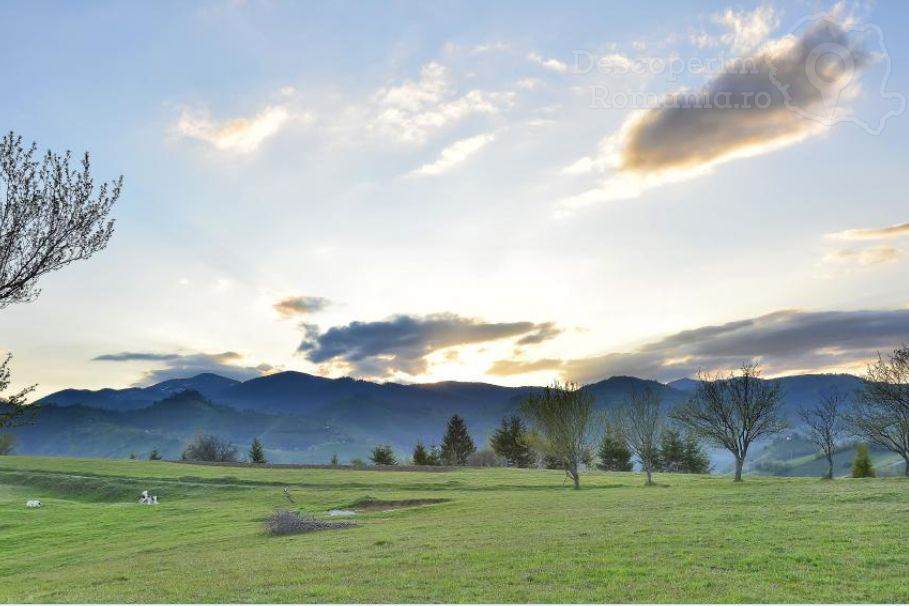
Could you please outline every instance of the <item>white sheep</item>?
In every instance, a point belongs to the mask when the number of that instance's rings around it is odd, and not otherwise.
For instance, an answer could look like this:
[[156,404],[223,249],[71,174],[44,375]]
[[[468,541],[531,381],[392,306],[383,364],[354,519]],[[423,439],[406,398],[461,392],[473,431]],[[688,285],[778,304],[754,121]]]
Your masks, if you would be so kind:
[[143,490],[141,494],[139,501],[140,504],[154,505],[158,505],[157,495],[149,495],[147,490]]
[[34,499],[32,500],[28,500],[26,504],[27,509],[28,508],[38,508],[43,507],[43,505],[40,500]]

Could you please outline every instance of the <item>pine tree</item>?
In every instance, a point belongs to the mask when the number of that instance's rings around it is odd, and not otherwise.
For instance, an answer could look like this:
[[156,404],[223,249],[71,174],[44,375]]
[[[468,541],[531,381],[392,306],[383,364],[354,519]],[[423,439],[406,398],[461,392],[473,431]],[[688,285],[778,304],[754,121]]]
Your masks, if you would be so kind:
[[852,465],[852,477],[857,478],[875,477],[875,471],[872,464],[867,444],[859,444],[857,448],[856,455]]
[[258,464],[264,464],[268,462],[265,455],[263,446],[259,438],[255,438],[252,443],[249,452],[249,459],[251,463]]
[[333,454],[331,458],[330,463],[332,466],[337,466],[339,463],[338,456],[335,452],[335,454]]
[[422,442],[418,442],[415,447],[412,457],[413,463],[415,465],[432,465],[431,457],[429,453]]
[[516,467],[529,467],[533,465],[536,458],[530,446],[526,428],[519,416],[514,415],[502,420],[500,428],[496,430],[490,440],[490,446],[496,454],[504,458],[509,466]]
[[446,432],[442,442],[441,450],[443,462],[448,465],[457,465],[461,466],[466,465],[469,456],[476,451],[476,447],[468,432],[466,424],[463,418],[456,414],[449,419]]
[[371,461],[376,465],[396,465],[397,461],[390,445],[380,445],[375,447],[374,447],[370,456]]
[[131,454],[130,452],[129,459],[132,460],[136,460],[137,458],[137,457],[136,453],[132,452]]
[[600,470],[609,471],[632,471],[633,467],[631,460],[632,455],[620,431],[612,425],[607,425],[605,433],[598,450],[598,454],[599,462],[597,466]]
[[689,433],[685,438],[684,455],[686,463],[687,473],[702,474],[709,474],[711,466],[709,457],[706,453],[695,435]]
[[161,460],[162,458],[157,448],[153,448],[149,455],[149,460],[155,461],[157,460]]
[[705,454],[696,438],[690,434],[684,436],[677,428],[667,428],[662,434],[660,443],[658,469],[663,472],[678,473],[709,473],[710,459]]

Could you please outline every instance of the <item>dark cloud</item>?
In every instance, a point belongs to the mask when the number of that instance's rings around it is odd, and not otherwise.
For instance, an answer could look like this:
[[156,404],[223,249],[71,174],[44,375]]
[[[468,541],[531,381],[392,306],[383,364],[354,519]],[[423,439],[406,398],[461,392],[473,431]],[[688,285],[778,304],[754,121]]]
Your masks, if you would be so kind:
[[515,342],[518,345],[534,345],[553,338],[561,334],[562,330],[556,327],[555,323],[551,322],[546,322],[540,324],[538,329],[534,332],[523,337]]
[[164,367],[145,371],[138,385],[148,385],[171,379],[186,378],[209,372],[238,380],[246,380],[264,375],[276,369],[269,364],[260,364],[253,367],[240,365],[243,356],[236,352],[229,351],[215,354],[196,353],[192,354],[168,353],[125,352],[95,356],[94,361],[120,362],[142,361],[163,362]]
[[424,373],[428,365],[426,357],[434,352],[454,346],[480,343],[518,337],[527,344],[534,344],[553,337],[559,332],[552,323],[515,322],[505,323],[489,323],[448,313],[423,316],[398,315],[382,321],[370,322],[353,322],[345,326],[333,327],[319,335],[310,329],[298,349],[313,363],[341,363],[359,376],[386,376],[395,372],[401,372],[413,375]]
[[909,309],[886,310],[809,312],[793,310],[780,311],[755,318],[679,332],[643,346],[634,352],[605,354],[586,358],[531,360],[500,360],[489,369],[490,374],[508,375],[541,370],[556,370],[566,377],[583,383],[618,375],[628,375],[665,380],[694,375],[699,370],[731,369],[747,361],[758,361],[768,374],[783,374],[789,372],[841,368],[862,363],[875,356],[877,351],[889,349],[909,341]]
[[274,308],[285,317],[291,317],[299,315],[306,315],[316,313],[326,308],[331,303],[328,299],[316,296],[293,296],[284,299],[274,304]]
[[[860,47],[860,41],[833,20],[820,20],[799,36],[791,36],[774,41],[752,56],[734,61],[728,68],[696,93],[680,93],[672,95],[660,107],[639,114],[624,129],[617,169],[649,173],[675,169],[696,168],[733,157],[750,154],[789,143],[823,130],[826,108],[825,104],[854,78],[852,73],[869,65],[870,55]],[[848,61],[821,63],[815,59],[817,51],[826,48],[839,49],[848,56]]]

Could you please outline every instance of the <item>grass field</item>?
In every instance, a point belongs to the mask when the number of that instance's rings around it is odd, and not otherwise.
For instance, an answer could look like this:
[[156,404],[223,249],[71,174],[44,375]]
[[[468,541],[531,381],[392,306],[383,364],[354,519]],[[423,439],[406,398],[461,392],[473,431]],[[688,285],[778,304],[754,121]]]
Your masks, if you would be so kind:
[[[18,457],[0,457],[0,600],[7,602],[578,602],[909,602],[909,481],[899,478],[823,481],[817,479],[753,477],[736,486],[728,477],[657,475],[658,487],[644,488],[640,475],[592,473],[582,476],[582,491],[570,490],[560,472],[539,470],[479,469],[436,473],[229,468],[156,462]],[[356,517],[358,527],[274,538],[263,533],[263,519],[277,507],[287,507],[283,489],[288,488],[299,509],[315,514],[370,496],[382,499],[446,498],[447,502],[393,511],[372,511]],[[138,492],[146,488],[160,497],[158,507],[137,505]],[[26,498],[41,498],[46,507],[36,510],[24,508]]]

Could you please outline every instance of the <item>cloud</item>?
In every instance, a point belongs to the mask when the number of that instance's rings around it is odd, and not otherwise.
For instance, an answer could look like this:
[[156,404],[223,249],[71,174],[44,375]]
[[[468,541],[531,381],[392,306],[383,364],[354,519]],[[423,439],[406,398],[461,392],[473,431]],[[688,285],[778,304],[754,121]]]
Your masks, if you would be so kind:
[[410,174],[414,175],[437,175],[447,171],[455,165],[459,164],[494,140],[495,136],[491,133],[486,133],[457,141],[442,150],[439,157],[435,162],[424,165]]
[[771,5],[762,5],[751,11],[738,11],[728,7],[723,13],[714,15],[711,20],[727,29],[725,33],[720,36],[719,41],[730,48],[733,53],[743,53],[751,51],[759,46],[779,25],[779,16]]
[[196,353],[192,354],[137,352],[123,352],[96,356],[93,361],[120,362],[148,361],[165,362],[164,367],[145,371],[142,378],[136,385],[150,385],[172,379],[191,377],[203,373],[213,373],[239,380],[246,380],[268,374],[276,369],[268,364],[260,364],[256,366],[245,366],[241,364],[243,356],[236,352],[229,351],[215,354]]
[[274,308],[285,317],[291,317],[299,315],[307,315],[319,312],[326,308],[331,302],[326,298],[315,296],[292,296],[281,300],[274,304]]
[[[183,109],[176,126],[177,133],[182,136],[203,141],[210,144],[218,150],[243,154],[255,152],[265,140],[273,136],[290,123],[292,115],[287,107],[280,105],[266,107],[255,116],[235,118],[221,122],[214,121],[208,111],[191,110],[187,108]],[[307,113],[297,117],[305,122],[312,121],[312,116]]]
[[824,261],[828,263],[838,263],[857,264],[863,266],[868,266],[894,262],[899,260],[903,255],[902,251],[892,247],[886,246],[880,246],[878,247],[858,250],[852,249],[843,249],[832,252],[828,254],[824,257]]
[[881,228],[863,228],[851,229],[833,233],[827,235],[828,238],[846,240],[862,240],[887,239],[905,236],[909,236],[909,223],[903,223]]
[[[561,201],[563,208],[573,208],[599,202],[637,197],[647,189],[707,174],[717,165],[733,160],[767,153],[824,132],[831,122],[820,119],[830,101],[848,84],[848,91],[838,98],[843,103],[857,93],[858,83],[851,84],[855,72],[843,61],[824,64],[822,77],[809,73],[815,51],[832,46],[846,51],[856,72],[869,65],[872,57],[861,48],[861,41],[836,22],[822,20],[807,28],[801,36],[791,35],[766,43],[757,53],[733,61],[700,90],[670,93],[655,107],[634,111],[617,132],[603,140],[596,156],[581,159],[562,171],[570,174],[599,173],[605,175],[601,185]],[[831,109],[843,113],[846,107]]]
[[462,95],[457,91],[450,70],[439,63],[431,62],[422,67],[419,81],[408,80],[400,85],[380,88],[372,98],[376,113],[369,125],[369,129],[402,142],[420,144],[425,142],[432,133],[474,114],[496,114],[514,105],[515,92],[492,92],[473,89]]
[[560,73],[566,73],[568,70],[568,66],[566,63],[553,58],[545,59],[537,53],[531,51],[527,57],[530,61],[548,70]]
[[565,377],[581,382],[590,382],[617,375],[628,375],[665,380],[695,375],[699,369],[716,370],[733,368],[747,361],[758,361],[769,375],[811,371],[859,369],[880,350],[888,350],[909,340],[909,309],[842,311],[815,311],[783,310],[754,318],[678,332],[628,352],[611,353],[576,359],[500,360],[489,369],[489,374],[506,375],[554,369]]
[[334,327],[320,334],[307,334],[298,349],[310,362],[339,364],[359,376],[388,376],[398,372],[414,375],[424,374],[428,367],[427,357],[435,352],[455,346],[481,343],[519,337],[527,343],[538,343],[559,334],[552,324],[527,322],[490,323],[449,313],[421,316],[398,315],[382,321],[368,322],[353,322],[347,325]]

